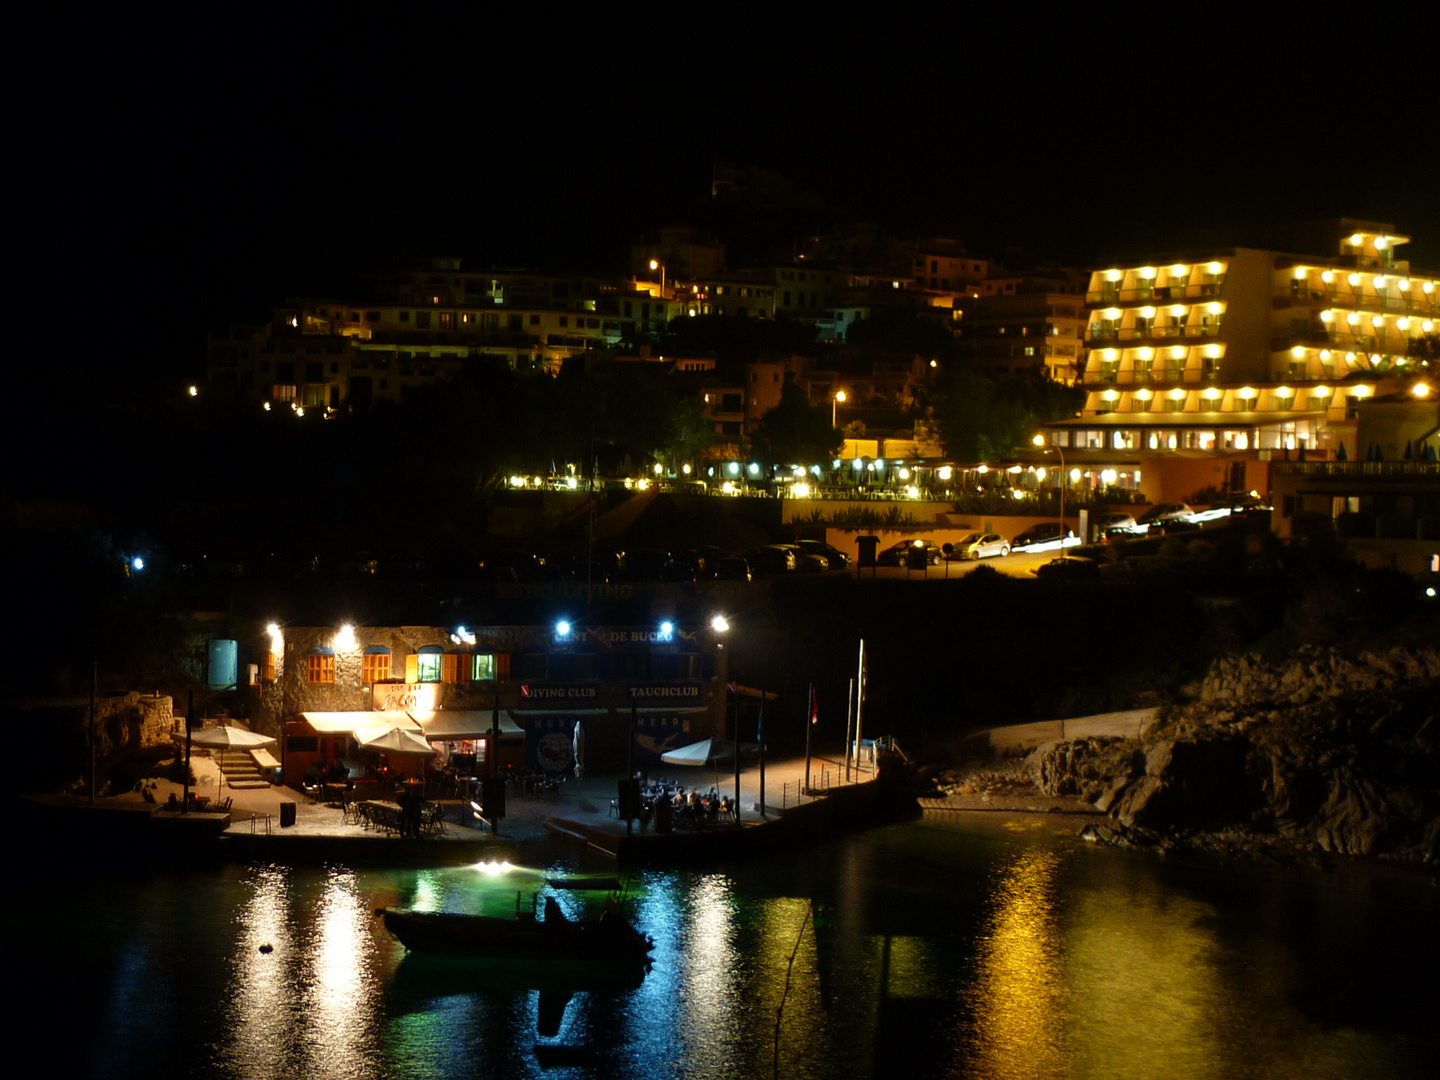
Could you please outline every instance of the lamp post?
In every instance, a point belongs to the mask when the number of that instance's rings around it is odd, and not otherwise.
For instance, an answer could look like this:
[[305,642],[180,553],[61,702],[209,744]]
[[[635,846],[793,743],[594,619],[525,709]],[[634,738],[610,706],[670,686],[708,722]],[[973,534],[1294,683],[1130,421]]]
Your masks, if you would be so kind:
[[1064,536],[1065,532],[1064,513],[1064,497],[1063,493],[1064,485],[1068,478],[1063,455],[1063,451],[1057,444],[1048,449],[1044,449],[1046,445],[1045,437],[1041,434],[1037,434],[1032,438],[1032,443],[1046,453],[1052,450],[1059,456],[1061,467],[1057,488],[1059,501],[1059,515],[1061,550],[1062,556],[1064,558]]
[[653,258],[649,260],[649,269],[653,272],[659,269],[660,275],[661,299],[665,299],[665,266],[660,260]]
[[832,427],[838,426],[837,419],[837,404],[847,400],[847,396],[845,390],[838,390],[832,396]]
[[[728,620],[721,614],[716,614],[709,624],[716,638],[716,677],[722,705],[722,723],[721,730],[722,740],[728,725],[731,695],[728,676],[728,655],[725,650],[724,636],[731,629]],[[740,821],[740,805],[741,781],[739,717],[736,710],[733,752],[735,765],[734,790],[735,823],[738,828]]]

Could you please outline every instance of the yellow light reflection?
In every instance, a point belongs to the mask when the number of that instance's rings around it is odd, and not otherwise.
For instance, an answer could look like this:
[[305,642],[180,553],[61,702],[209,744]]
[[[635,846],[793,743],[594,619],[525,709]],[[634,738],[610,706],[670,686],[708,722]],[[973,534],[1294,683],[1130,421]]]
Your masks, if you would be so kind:
[[971,1072],[978,1076],[1016,1076],[1015,1064],[1025,1062],[1025,1076],[1063,1076],[1062,1041],[1064,1025],[1061,945],[1056,924],[1055,878],[1061,860],[1051,852],[1032,849],[1024,851],[1004,872],[994,891],[995,908],[980,944],[977,977],[969,995],[974,1017],[974,1045],[969,1048]]

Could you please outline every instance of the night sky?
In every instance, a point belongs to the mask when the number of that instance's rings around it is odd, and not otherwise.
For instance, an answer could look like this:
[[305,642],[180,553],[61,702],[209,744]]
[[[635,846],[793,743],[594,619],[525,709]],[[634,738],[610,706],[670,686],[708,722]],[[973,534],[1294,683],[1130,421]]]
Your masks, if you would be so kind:
[[770,218],[801,233],[856,219],[878,222],[904,234],[958,236],[974,254],[1012,261],[1102,262],[1132,252],[1168,252],[1241,241],[1254,225],[1340,215],[1387,221],[1416,237],[1408,252],[1417,267],[1440,268],[1440,170],[1433,118],[1433,50],[1420,47],[1422,26],[1383,49],[1307,7],[1258,6],[1241,15],[1208,5],[1167,17],[1149,9],[1077,7],[1065,13],[1026,6],[1020,16],[986,14],[969,5],[860,9],[743,6],[621,8],[582,18],[559,6],[519,20],[513,11],[464,18],[418,8],[260,22],[230,13],[218,24],[97,20],[55,52],[68,76],[53,92],[37,86],[23,125],[33,154],[33,196],[20,228],[38,243],[38,265],[83,278],[90,298],[78,319],[102,334],[114,318],[148,331],[103,351],[162,376],[203,372],[204,334],[231,319],[260,317],[286,296],[340,292],[356,272],[403,253],[463,255],[471,265],[620,270],[640,232],[663,224],[744,225],[716,213],[707,196],[716,165],[764,170],[792,185],[793,197]]

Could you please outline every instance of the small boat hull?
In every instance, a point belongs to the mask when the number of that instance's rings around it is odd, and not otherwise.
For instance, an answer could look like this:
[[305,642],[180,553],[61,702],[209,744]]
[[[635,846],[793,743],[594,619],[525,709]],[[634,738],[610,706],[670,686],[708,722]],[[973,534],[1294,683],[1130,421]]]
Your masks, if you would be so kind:
[[507,918],[449,913],[424,913],[386,907],[380,911],[387,930],[411,952],[517,960],[564,961],[644,961],[654,944],[618,916],[608,914],[595,922],[577,922],[552,916],[542,922],[529,917]]

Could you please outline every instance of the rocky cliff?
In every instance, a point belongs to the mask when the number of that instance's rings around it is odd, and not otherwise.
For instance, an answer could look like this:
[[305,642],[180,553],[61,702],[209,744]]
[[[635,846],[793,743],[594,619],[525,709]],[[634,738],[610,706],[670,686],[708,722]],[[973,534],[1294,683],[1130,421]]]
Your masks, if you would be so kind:
[[1164,710],[1138,740],[1084,739],[1038,747],[1026,762],[1037,784],[1045,794],[1078,794],[1109,815],[1109,823],[1088,828],[1089,837],[1106,842],[1261,851],[1331,852],[1440,863],[1440,649],[1396,650],[1350,659],[1331,649],[1305,648],[1277,665],[1246,656],[1219,660],[1185,705]]

